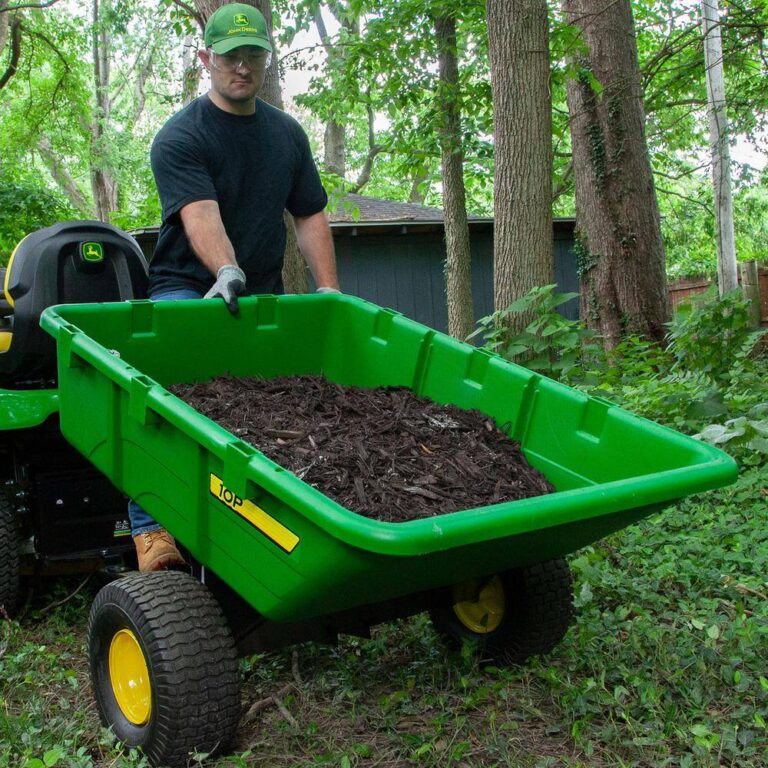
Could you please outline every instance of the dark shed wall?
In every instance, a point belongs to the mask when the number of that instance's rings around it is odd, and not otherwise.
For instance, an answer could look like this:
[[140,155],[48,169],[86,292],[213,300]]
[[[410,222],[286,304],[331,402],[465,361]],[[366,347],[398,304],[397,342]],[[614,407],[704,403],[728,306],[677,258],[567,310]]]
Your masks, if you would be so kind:
[[[445,248],[442,229],[408,227],[398,232],[368,232],[358,229],[336,230],[334,238],[341,286],[344,291],[394,309],[441,332],[447,330],[447,311],[444,274]],[[493,262],[492,227],[475,227],[471,233],[472,263],[472,288],[476,320],[493,312]],[[570,222],[558,222],[554,232],[555,279],[561,292],[578,292],[578,278],[573,250],[573,228]],[[562,309],[562,314],[571,319],[578,319],[578,299],[572,299]]]

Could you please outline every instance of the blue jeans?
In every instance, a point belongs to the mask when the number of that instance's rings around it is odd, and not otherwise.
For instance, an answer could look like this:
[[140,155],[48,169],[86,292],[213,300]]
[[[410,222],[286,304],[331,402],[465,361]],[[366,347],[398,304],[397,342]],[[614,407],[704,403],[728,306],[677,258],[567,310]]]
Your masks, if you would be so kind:
[[[132,536],[136,536],[146,532],[150,532],[162,528],[142,507],[131,499],[128,504],[128,513],[131,526]],[[162,291],[150,296],[150,300],[171,300],[194,299],[202,298],[202,294],[192,289],[184,288]]]

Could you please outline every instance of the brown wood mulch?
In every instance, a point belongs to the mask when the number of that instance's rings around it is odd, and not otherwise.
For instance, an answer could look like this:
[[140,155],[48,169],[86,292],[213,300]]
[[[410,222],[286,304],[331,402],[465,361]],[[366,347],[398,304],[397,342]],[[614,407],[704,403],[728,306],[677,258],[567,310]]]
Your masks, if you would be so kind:
[[168,388],[191,406],[345,507],[364,516],[390,522],[405,521],[550,493],[555,490],[542,474],[527,463],[518,444],[505,435],[482,413],[437,404],[404,388],[366,389],[340,386],[317,376],[294,376],[269,380],[220,377],[208,382],[176,385]]

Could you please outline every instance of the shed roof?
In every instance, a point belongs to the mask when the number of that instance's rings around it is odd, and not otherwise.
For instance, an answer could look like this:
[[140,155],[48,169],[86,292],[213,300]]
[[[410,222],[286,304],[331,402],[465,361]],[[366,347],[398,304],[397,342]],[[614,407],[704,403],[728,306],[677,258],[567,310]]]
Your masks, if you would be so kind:
[[[396,222],[400,223],[415,222],[442,222],[444,218],[442,209],[411,203],[405,203],[371,197],[358,194],[348,194],[342,197],[341,202],[335,211],[329,213],[330,223],[340,223],[355,224],[363,222]],[[485,220],[485,217],[469,215],[469,220]]]

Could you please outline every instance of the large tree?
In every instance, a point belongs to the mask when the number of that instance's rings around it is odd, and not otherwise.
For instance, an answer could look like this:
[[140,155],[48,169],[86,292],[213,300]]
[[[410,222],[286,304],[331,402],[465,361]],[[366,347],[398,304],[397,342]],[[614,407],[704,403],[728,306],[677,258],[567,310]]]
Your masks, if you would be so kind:
[[439,81],[437,89],[439,134],[440,139],[443,194],[443,204],[446,250],[445,272],[448,315],[448,330],[451,335],[463,340],[471,333],[474,323],[473,305],[471,287],[471,255],[464,183],[464,170],[461,128],[461,119],[456,24],[456,16],[447,14],[436,16],[435,23],[439,62]]
[[576,210],[582,317],[590,327],[600,332],[608,348],[616,345],[626,333],[662,341],[669,312],[659,214],[645,136],[643,100],[632,12],[629,0],[617,0],[597,6],[589,0],[563,0],[567,21],[581,32],[580,51],[573,61],[574,76],[567,84],[576,193]]
[[[547,5],[545,0],[487,0],[487,16],[494,117],[495,154],[494,203],[494,303],[496,310],[501,310],[534,287],[553,283],[552,202],[552,137]],[[511,320],[517,325],[525,324],[525,318],[516,317]]]

